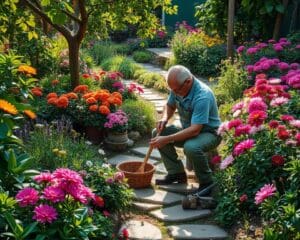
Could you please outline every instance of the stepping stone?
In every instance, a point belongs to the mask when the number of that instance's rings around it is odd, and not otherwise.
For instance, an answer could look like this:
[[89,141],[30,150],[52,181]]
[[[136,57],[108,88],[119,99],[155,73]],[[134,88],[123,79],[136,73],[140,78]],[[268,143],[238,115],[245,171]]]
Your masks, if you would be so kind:
[[161,232],[159,228],[146,221],[130,220],[124,223],[121,228],[119,232],[120,236],[122,233],[122,231],[125,227],[128,231],[129,237],[132,240],[161,240],[162,236]]
[[136,208],[143,211],[147,211],[146,212],[154,210],[162,207],[163,206],[159,204],[143,203],[139,202],[135,202],[134,201],[133,206]]
[[145,189],[135,189],[134,191],[135,195],[135,199],[140,202],[152,203],[157,204],[167,205],[174,204],[181,202],[183,196],[178,194],[164,191],[160,190],[155,190],[151,188],[147,188]]
[[194,240],[204,240],[223,239],[227,239],[228,235],[224,230],[217,226],[213,225],[192,224],[184,224],[182,225],[178,225],[170,226],[169,225],[168,230],[171,236],[176,240],[182,239],[187,240],[189,239]]
[[155,107],[155,108],[158,113],[162,113],[164,108],[165,107]]
[[155,104],[156,105],[165,105],[167,102],[167,100],[151,100],[150,102]]
[[[134,148],[130,150],[133,153],[138,154],[136,155],[146,156],[147,152],[149,148],[150,147],[136,147],[138,148]],[[151,152],[150,158],[151,158],[155,159],[160,160],[161,158],[159,151],[157,149],[153,149],[152,154]]]
[[163,185],[157,186],[160,188],[158,189],[166,190],[166,191],[178,193],[183,194],[188,194],[194,192],[198,189],[199,185],[198,183],[192,183],[184,184],[172,183],[174,184],[167,185]]
[[[120,154],[121,155],[117,155],[109,159],[108,158],[108,163],[114,166],[115,166],[122,162],[129,161],[143,161],[144,159],[140,157],[130,155],[126,155]],[[147,160],[152,164],[158,163],[155,160],[151,159]]]
[[150,101],[155,100],[165,100],[165,97],[155,94],[152,93],[150,94],[151,93],[147,94],[144,93],[140,95],[145,99]]
[[164,107],[165,105],[166,104],[161,102],[161,103],[156,102],[158,103],[154,103],[153,101],[149,101],[155,105],[155,107]]
[[158,173],[167,174],[167,171],[163,163],[158,163],[160,164],[155,165],[156,171],[154,172]]
[[181,204],[180,205],[176,205],[174,206],[156,210],[150,212],[150,216],[151,215],[162,221],[167,222],[184,222],[188,221],[197,220],[208,216],[211,215],[211,211],[207,209],[199,209],[187,210],[183,210]]

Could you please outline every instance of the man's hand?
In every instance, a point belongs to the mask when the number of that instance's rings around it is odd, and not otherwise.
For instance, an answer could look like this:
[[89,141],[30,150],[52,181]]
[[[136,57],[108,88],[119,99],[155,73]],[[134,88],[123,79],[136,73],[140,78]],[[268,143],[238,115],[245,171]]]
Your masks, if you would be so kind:
[[153,138],[150,141],[150,145],[154,148],[160,148],[164,146],[169,143],[169,136],[157,136]]
[[157,133],[161,133],[162,131],[165,127],[167,123],[167,120],[161,120],[156,123],[156,127]]

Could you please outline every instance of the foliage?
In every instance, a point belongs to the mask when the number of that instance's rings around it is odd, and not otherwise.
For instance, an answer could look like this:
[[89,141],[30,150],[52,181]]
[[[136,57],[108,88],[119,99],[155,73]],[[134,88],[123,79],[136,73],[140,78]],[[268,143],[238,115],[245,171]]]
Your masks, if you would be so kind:
[[103,42],[105,41],[100,42],[100,41],[92,45],[92,47],[88,49],[88,50],[90,54],[93,58],[95,63],[98,65],[100,65],[104,60],[115,56],[116,55],[120,54],[121,55],[127,55],[129,51],[129,46],[126,44],[116,44],[112,42],[107,41]]
[[33,160],[31,166],[36,169],[45,170],[53,170],[60,167],[66,167],[78,170],[84,169],[86,161],[90,161],[96,163],[103,161],[103,156],[99,155],[96,149],[91,146],[87,145],[85,140],[79,133],[72,129],[72,124],[64,119],[60,119],[50,124],[45,123],[43,124],[36,124],[32,132],[28,137],[28,132],[30,131],[29,126],[25,126],[19,134],[27,141],[25,147],[30,155],[31,155]]
[[133,58],[136,62],[141,63],[147,63],[152,61],[153,57],[153,56],[150,52],[146,51],[136,51],[134,52],[133,53]]
[[131,131],[137,131],[141,133],[141,134],[145,134],[151,132],[155,125],[155,110],[154,106],[150,103],[146,101],[140,99],[136,100],[127,100],[123,103],[122,107],[123,111],[127,114],[129,119],[128,122],[128,130]]
[[[272,36],[275,19],[277,13],[283,13],[284,9],[282,1],[278,0],[272,1],[273,0],[263,1],[257,0],[253,1],[243,0],[238,0],[235,5],[235,35],[239,42],[245,41],[251,38],[262,39],[260,38],[266,39]],[[208,0],[196,7],[196,16],[199,20],[198,26],[206,32],[217,33],[224,37],[226,37],[228,12],[228,2],[220,0]]]
[[[288,171],[298,171],[291,167],[299,157],[300,136],[299,131],[300,123],[298,109],[298,104],[300,97],[297,87],[287,80],[284,88],[280,80],[272,78],[267,79],[265,74],[257,74],[255,85],[244,92],[244,99],[232,107],[233,119],[222,124],[219,129],[219,133],[224,136],[224,145],[222,151],[223,160],[219,164],[220,169],[216,174],[217,180],[220,187],[217,218],[222,224],[231,225],[241,213],[262,210],[262,216],[278,229],[282,229],[288,235],[295,236],[295,229],[288,227],[285,223],[297,224],[297,209],[299,209],[299,202],[295,200],[299,193],[299,175],[292,174]],[[272,206],[264,209],[266,202],[272,202]],[[266,235],[273,236],[271,231],[266,230]],[[274,215],[265,215],[273,209]],[[299,72],[295,71],[293,76],[298,76]],[[290,209],[286,213],[284,209]],[[255,178],[252,177],[255,171]]]
[[186,27],[181,27],[176,32],[171,42],[171,46],[175,59],[176,64],[180,64],[184,65],[190,69],[194,74],[204,76],[215,76],[219,71],[219,65],[222,59],[225,59],[225,47],[220,43],[221,41],[218,36],[214,37],[210,37],[200,30],[198,29],[191,29],[184,25]]
[[136,38],[132,39],[128,39],[126,42],[126,43],[129,47],[129,54],[131,54],[135,51],[137,51],[146,50],[144,49],[148,46],[147,45],[144,39]]
[[166,82],[163,76],[157,73],[147,72],[145,73],[140,75],[136,82],[138,82],[146,86],[147,87],[152,87],[157,90],[161,92],[166,92],[168,91],[168,87]]
[[107,59],[102,62],[101,66],[104,70],[109,71],[121,72],[124,76],[125,79],[132,79],[135,71],[142,68],[142,67],[130,59],[120,55],[118,55]]
[[244,89],[245,90],[248,86],[247,84],[248,82],[244,80],[247,79],[247,73],[243,68],[239,62],[236,62],[232,64],[229,60],[222,62],[221,70],[221,74],[218,80],[217,84],[214,88],[214,92],[219,106],[220,105],[226,103],[235,101],[240,98],[242,97]]
[[172,37],[172,31],[170,30],[168,31],[163,28],[159,29],[161,30],[157,30],[155,35],[151,38],[146,39],[145,41],[145,45],[150,48],[163,48],[168,47],[168,44]]

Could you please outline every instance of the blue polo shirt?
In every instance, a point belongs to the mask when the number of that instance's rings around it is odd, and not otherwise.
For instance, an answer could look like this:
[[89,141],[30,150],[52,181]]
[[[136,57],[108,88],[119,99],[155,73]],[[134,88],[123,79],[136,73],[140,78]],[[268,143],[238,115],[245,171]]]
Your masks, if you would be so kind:
[[217,105],[215,97],[211,89],[204,83],[195,78],[194,79],[193,84],[187,96],[183,97],[178,96],[171,90],[167,103],[169,105],[177,108],[181,123],[183,128],[188,128],[192,124],[199,124],[206,125],[212,128],[218,128],[221,123],[221,121],[219,117]]

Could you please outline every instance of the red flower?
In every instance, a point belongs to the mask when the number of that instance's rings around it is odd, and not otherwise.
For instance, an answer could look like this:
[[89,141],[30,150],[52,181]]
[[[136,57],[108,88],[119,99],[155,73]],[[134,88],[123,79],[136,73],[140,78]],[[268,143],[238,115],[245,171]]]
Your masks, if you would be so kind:
[[110,215],[110,214],[106,209],[105,211],[104,209],[103,214],[105,217],[109,217]]
[[277,135],[279,139],[284,140],[288,139],[290,137],[290,133],[286,130],[279,130],[279,131]]
[[215,156],[211,159],[211,163],[214,165],[216,165],[220,163],[221,161],[221,156],[217,155]]
[[253,125],[258,127],[259,126],[262,124],[267,117],[267,113],[263,111],[257,110],[252,112],[251,112],[248,119],[248,123],[253,126]]
[[104,208],[104,199],[102,197],[95,195],[94,200],[93,198],[93,203],[97,206],[102,208],[103,206]]
[[248,200],[248,196],[246,194],[242,194],[244,195],[241,195],[239,199],[241,203],[247,201]]
[[57,86],[55,85],[59,84],[59,80],[55,79],[56,80],[52,80],[51,83],[52,86]]
[[[67,107],[69,103],[69,101],[67,97],[62,96],[58,98],[56,104],[57,107],[60,108],[67,108]],[[49,100],[48,101],[49,103]]]
[[86,79],[90,78],[90,75],[86,73],[81,75],[83,76],[82,77]]
[[276,166],[280,166],[284,165],[285,160],[283,159],[285,158],[280,155],[273,155],[271,159],[272,160],[272,164]]
[[240,119],[233,119],[235,120],[231,120],[228,124],[228,128],[230,129],[235,128],[241,125],[242,124],[242,120]]
[[127,229],[125,227],[122,231],[122,236],[125,238],[129,238],[129,233]]
[[269,127],[272,129],[274,129],[278,127],[279,126],[279,122],[275,120],[271,120],[269,123]]

